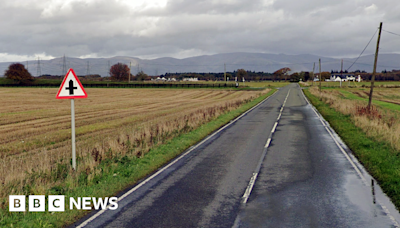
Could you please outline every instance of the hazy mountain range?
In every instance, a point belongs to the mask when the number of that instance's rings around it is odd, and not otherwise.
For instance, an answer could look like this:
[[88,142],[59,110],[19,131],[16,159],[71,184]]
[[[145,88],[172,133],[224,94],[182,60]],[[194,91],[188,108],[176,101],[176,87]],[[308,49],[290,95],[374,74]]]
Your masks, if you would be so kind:
[[[309,54],[296,55],[276,54],[252,53],[228,53],[224,54],[207,55],[180,59],[167,57],[149,60],[132,57],[90,58],[85,59],[65,57],[65,65],[66,69],[73,68],[77,75],[98,74],[102,76],[108,76],[108,70],[110,66],[119,62],[124,63],[131,67],[132,74],[136,74],[140,69],[149,75],[159,75],[167,73],[184,72],[224,72],[224,63],[228,72],[243,68],[244,70],[254,71],[273,72],[284,67],[288,67],[295,71],[312,71],[315,62],[315,72],[318,72],[318,62],[320,57],[322,64],[322,71],[340,70],[341,66],[341,59],[337,58],[322,57]],[[64,61],[63,57],[50,60],[40,60],[40,66],[38,60],[32,60],[20,62],[26,66],[33,76],[37,76],[38,74],[63,75]],[[385,70],[400,69],[400,54],[380,54],[378,60],[378,72]],[[373,55],[367,55],[358,59],[356,63],[348,71],[362,70],[372,73],[374,57]],[[343,70],[347,70],[354,62],[357,58],[343,58]],[[0,75],[4,75],[5,71],[11,63],[9,62],[0,62]]]

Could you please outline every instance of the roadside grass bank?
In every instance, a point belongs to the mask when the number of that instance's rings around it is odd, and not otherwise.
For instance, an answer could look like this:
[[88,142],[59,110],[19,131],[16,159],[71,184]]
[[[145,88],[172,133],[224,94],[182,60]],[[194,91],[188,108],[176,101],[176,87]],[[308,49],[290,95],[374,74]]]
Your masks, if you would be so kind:
[[[386,125],[383,123],[376,123],[380,120],[372,120],[370,116],[355,115],[354,113],[341,111],[331,103],[326,103],[327,100],[323,101],[316,95],[305,89],[304,92],[310,101],[318,110],[330,124],[342,139],[368,171],[378,182],[382,189],[390,198],[396,207],[400,208],[400,174],[399,170],[400,164],[400,154],[398,149],[384,138],[372,125],[377,125],[374,127],[381,128]],[[347,103],[349,110],[351,105],[355,109],[354,103]],[[379,133],[367,134],[368,131],[378,132]],[[360,125],[366,122],[373,123],[369,124]],[[337,102],[342,102],[342,100]]]
[[[48,175],[64,181],[46,190],[44,195],[65,195],[67,209],[69,205],[68,197],[103,197],[112,196],[119,192],[136,183],[141,179],[153,173],[159,168],[208,135],[263,100],[272,94],[275,90],[271,90],[248,102],[243,104],[236,109],[224,113],[204,124],[180,133],[175,137],[160,144],[156,144],[150,148],[148,152],[139,156],[127,153],[123,154],[113,154],[113,150],[109,149],[104,156],[92,170],[84,170],[76,172],[65,172],[70,168],[66,164],[62,164],[48,174],[38,173],[30,174],[35,176]],[[24,212],[10,213],[7,208],[0,210],[0,225],[3,227],[59,227],[71,224],[89,212],[68,209],[64,212]],[[128,139],[125,144],[128,148],[130,143]]]

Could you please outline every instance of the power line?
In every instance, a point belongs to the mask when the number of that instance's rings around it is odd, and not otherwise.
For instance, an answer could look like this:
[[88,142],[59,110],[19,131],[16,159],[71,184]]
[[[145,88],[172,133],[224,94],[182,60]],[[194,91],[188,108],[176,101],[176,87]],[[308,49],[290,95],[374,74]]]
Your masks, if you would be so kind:
[[[378,64],[377,66],[380,68],[397,68],[400,66],[394,66],[393,64],[393,66]],[[375,65],[372,63],[357,63],[357,65],[371,66]],[[351,61],[343,60],[346,62],[350,62]]]
[[67,73],[66,71],[67,71],[66,67],[67,69],[66,64],[66,58],[64,53],[63,59],[63,63],[61,76]]
[[399,34],[385,30],[382,29],[382,31],[384,31],[388,33],[393,35],[400,36],[400,34]]
[[90,64],[88,60],[87,62],[87,70],[86,75],[90,75]]
[[347,70],[348,72],[349,70],[358,60],[364,52],[369,45],[371,41],[372,41],[378,30],[378,28],[373,35],[370,40],[361,53],[357,58],[350,66]]
[[41,64],[40,59],[38,56],[37,69],[37,76],[41,76]]

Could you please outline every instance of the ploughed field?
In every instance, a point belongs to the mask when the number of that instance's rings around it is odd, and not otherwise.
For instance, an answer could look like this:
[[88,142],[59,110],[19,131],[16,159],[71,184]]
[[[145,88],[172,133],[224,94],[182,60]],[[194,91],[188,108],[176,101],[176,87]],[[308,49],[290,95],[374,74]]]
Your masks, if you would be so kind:
[[[182,133],[187,132],[205,123],[221,114],[234,109],[266,92],[267,91],[239,91],[200,89],[90,89],[86,89],[89,98],[75,100],[76,143],[77,159],[77,173],[85,170],[89,175],[102,160],[116,156],[132,156],[141,157],[153,146],[164,142]],[[62,180],[63,172],[70,172],[71,150],[71,105],[69,100],[57,100],[55,96],[58,88],[1,88],[2,105],[0,107],[0,150],[1,162],[0,169],[1,197],[6,197],[10,193],[42,194],[49,188]],[[27,185],[32,187],[27,191]]]

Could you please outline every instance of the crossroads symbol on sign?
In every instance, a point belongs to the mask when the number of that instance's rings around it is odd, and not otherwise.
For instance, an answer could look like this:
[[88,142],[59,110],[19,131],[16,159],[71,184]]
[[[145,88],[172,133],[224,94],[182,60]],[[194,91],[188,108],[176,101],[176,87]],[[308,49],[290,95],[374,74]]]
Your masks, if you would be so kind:
[[73,84],[74,84],[72,79],[71,81],[70,79],[69,83],[69,87],[64,88],[67,90],[69,90],[69,95],[74,95],[74,89],[77,89],[77,87],[74,87]]

